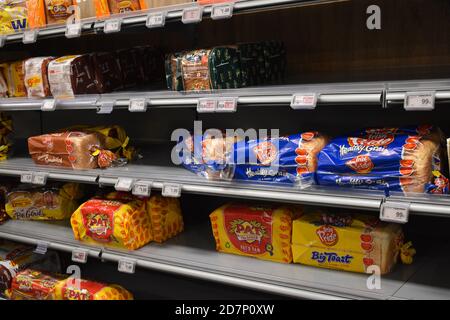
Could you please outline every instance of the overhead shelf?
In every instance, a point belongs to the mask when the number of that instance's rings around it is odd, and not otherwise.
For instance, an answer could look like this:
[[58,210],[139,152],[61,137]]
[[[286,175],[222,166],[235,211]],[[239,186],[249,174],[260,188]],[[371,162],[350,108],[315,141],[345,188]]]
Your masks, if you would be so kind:
[[190,193],[226,197],[284,202],[347,208],[363,210],[379,211],[382,203],[386,201],[406,203],[410,205],[409,211],[411,214],[450,217],[450,197],[446,196],[419,194],[405,198],[402,194],[392,193],[387,198],[383,192],[368,190],[358,190],[354,189],[313,186],[303,189],[286,186],[225,181],[209,181],[196,175],[181,167],[154,165],[158,162],[156,155],[147,157],[142,160],[120,167],[109,168],[104,170],[97,169],[91,170],[75,170],[55,168],[35,165],[31,159],[26,157],[11,158],[0,163],[0,175],[13,176],[20,178],[24,175],[32,173],[39,173],[51,180],[67,181],[96,184],[104,186],[115,186],[119,179],[127,178],[132,179],[133,184],[138,182],[148,184],[153,190],[161,190],[169,185],[175,185],[180,188],[181,193]]
[[[207,5],[201,6],[196,3],[185,3],[187,4],[162,7],[128,13],[124,15],[114,15],[105,19],[98,20],[94,19],[85,19],[81,21],[81,34],[96,33],[102,32],[105,25],[105,21],[113,19],[120,19],[122,27],[141,26],[145,26],[149,14],[159,12],[163,12],[166,14],[165,18],[166,22],[182,21],[183,9],[194,7],[203,7],[203,17],[210,18],[213,5]],[[342,0],[236,0],[233,5],[233,13],[256,12],[261,10],[282,8],[288,6],[298,6],[336,2],[344,1]],[[37,42],[41,39],[52,37],[64,37],[67,29],[66,25],[55,25],[37,29]],[[23,41],[24,36],[24,32],[19,32],[11,34],[4,35],[5,44]]]
[[[0,237],[33,244],[38,244],[47,241],[50,247],[71,253],[75,249],[86,250],[91,257],[100,257],[105,261],[132,261],[139,267],[210,281],[286,296],[309,299],[398,299],[427,297],[428,291],[433,291],[435,299],[444,299],[450,297],[450,286],[445,286],[450,280],[446,272],[433,273],[434,281],[440,280],[440,288],[433,287],[426,279],[426,271],[437,267],[439,261],[432,259],[433,253],[424,254],[409,266],[398,265],[392,273],[381,277],[381,289],[368,289],[367,282],[369,275],[323,269],[293,264],[282,264],[216,252],[209,224],[205,223],[187,227],[183,233],[163,244],[152,243],[136,251],[114,250],[98,247],[86,246],[82,243],[74,240],[71,228],[67,225],[27,221],[9,221],[0,227]],[[416,283],[410,279],[423,279]]]

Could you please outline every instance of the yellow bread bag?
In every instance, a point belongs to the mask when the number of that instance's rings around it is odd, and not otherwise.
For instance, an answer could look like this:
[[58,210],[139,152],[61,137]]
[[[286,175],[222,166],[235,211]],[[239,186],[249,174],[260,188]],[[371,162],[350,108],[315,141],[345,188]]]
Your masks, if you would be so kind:
[[117,285],[108,285],[96,282],[81,279],[77,280],[69,278],[65,275],[46,273],[31,269],[26,269],[18,274],[13,278],[11,288],[6,291],[6,296],[12,300],[133,300],[132,294],[122,287]]
[[68,183],[60,187],[56,187],[30,188],[13,190],[6,195],[6,201],[5,206],[6,212],[10,218],[21,220],[60,220],[69,219],[78,205],[75,199],[81,198],[81,188],[79,184],[73,183]]
[[131,201],[121,200],[107,200],[94,198],[81,205],[73,214],[71,218],[71,223],[75,238],[84,242],[104,245],[131,250],[137,249],[152,241],[153,237],[150,219],[146,211],[145,205],[145,201],[135,199]]
[[25,60],[8,63],[5,70],[5,63],[1,67],[5,73],[5,78],[7,82],[8,89],[8,93],[9,97],[27,97],[27,91],[25,85]]
[[288,263],[292,262],[291,243],[292,219],[294,215],[294,209],[286,206],[268,205],[257,205],[233,204],[227,204],[215,210],[210,216],[213,234],[216,242],[216,249],[222,252],[254,257],[261,259],[279,262]]
[[[147,212],[151,220],[153,239],[156,242],[161,243],[175,236],[184,230],[184,225],[180,202],[178,198],[170,198],[164,197],[159,194],[154,194],[149,199],[145,199]],[[106,198],[109,199],[125,200],[130,201],[137,198],[134,196],[125,192],[113,192],[108,194]]]
[[[388,273],[396,263],[403,246],[403,234],[401,226],[397,224],[381,222],[376,216],[357,214],[346,214],[342,215],[325,213],[315,210],[296,219],[293,223],[292,248],[294,263],[299,263],[319,267],[365,273],[368,267],[374,265],[379,266],[381,274]],[[410,256],[414,255],[415,251],[410,251]]]

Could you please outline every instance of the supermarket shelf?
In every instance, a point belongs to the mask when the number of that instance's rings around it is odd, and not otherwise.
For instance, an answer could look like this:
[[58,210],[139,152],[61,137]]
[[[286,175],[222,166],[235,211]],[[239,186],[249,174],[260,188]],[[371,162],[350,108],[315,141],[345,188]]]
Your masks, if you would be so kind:
[[[306,299],[386,299],[403,298],[414,299],[425,296],[430,291],[434,290],[436,298],[448,298],[450,294],[446,272],[434,273],[433,278],[443,280],[439,289],[432,286],[424,279],[419,285],[409,280],[424,276],[426,271],[436,267],[436,261],[425,255],[418,258],[412,266],[397,266],[391,274],[382,277],[381,289],[367,289],[368,275],[322,269],[294,264],[280,264],[244,257],[215,252],[214,240],[210,235],[211,231],[208,223],[193,225],[177,237],[163,244],[152,243],[136,251],[116,250],[101,248],[101,260],[116,262],[123,260],[134,261],[136,266],[187,277],[222,283],[280,295]],[[0,227],[0,237],[18,241],[36,244],[43,239],[50,241],[49,247],[69,252],[76,248],[91,250],[93,249],[73,240],[72,231],[69,226],[27,221],[9,221]],[[407,285],[416,286],[413,290],[408,290]],[[89,251],[94,258],[98,251]],[[409,295],[405,297],[403,293],[406,289]],[[397,296],[398,291],[404,296]]]
[[[22,158],[18,157],[7,160],[0,163],[0,175],[13,176],[20,178],[23,174],[32,172],[47,174],[48,179],[63,181],[70,181],[84,183],[99,184],[105,186],[115,186],[118,180],[122,178],[132,178],[134,182],[146,182],[154,189],[159,190],[163,189],[165,184],[176,184],[180,186],[182,193],[190,193],[226,197],[284,202],[347,208],[374,211],[378,211],[382,202],[386,200],[398,202],[410,203],[410,214],[450,217],[450,197],[446,196],[419,194],[408,197],[393,193],[387,199],[383,192],[368,190],[357,190],[316,186],[303,189],[271,184],[256,184],[225,181],[209,181],[196,175],[181,167],[175,167],[156,165],[151,164],[152,159],[146,159],[121,167],[114,168],[77,171],[68,169],[53,168],[35,165],[30,158]],[[153,163],[158,163],[157,159],[153,159]]]
[[[163,7],[147,10],[139,11],[123,15],[112,16],[107,19],[120,19],[122,26],[126,28],[132,26],[145,26],[148,14],[156,12],[166,12],[166,22],[180,21],[183,13],[183,9],[199,5],[195,3],[188,3],[183,5],[178,5]],[[256,12],[261,10],[282,8],[288,6],[299,6],[315,4],[322,4],[334,2],[347,1],[345,0],[241,0],[237,0],[233,7],[233,13]],[[37,29],[37,40],[50,37],[65,37],[66,25],[55,25]],[[106,20],[85,19],[81,21],[82,34],[98,32],[103,29]],[[24,32],[19,32],[5,36],[5,43],[21,42],[24,36]],[[211,17],[212,4],[203,6],[203,18]]]
[[[336,106],[343,105],[347,106],[354,105],[361,107],[361,105],[376,106],[385,106],[403,103],[406,92],[427,91],[435,92],[436,103],[450,102],[450,79],[443,80],[433,80],[386,82],[329,83],[325,84],[286,85],[220,90],[200,93],[190,92],[176,92],[167,90],[135,91],[128,91],[96,95],[84,95],[69,99],[55,101],[56,110],[98,110],[103,105],[113,105],[113,109],[129,109],[131,99],[145,99],[148,109],[157,108],[195,108],[201,98],[217,99],[222,98],[236,98],[238,108],[248,106],[272,106],[277,105],[289,107],[294,94],[308,94],[315,93],[318,97],[317,103],[319,107],[329,105]],[[41,110],[44,100],[40,99],[14,98],[0,98],[0,111],[18,111]]]

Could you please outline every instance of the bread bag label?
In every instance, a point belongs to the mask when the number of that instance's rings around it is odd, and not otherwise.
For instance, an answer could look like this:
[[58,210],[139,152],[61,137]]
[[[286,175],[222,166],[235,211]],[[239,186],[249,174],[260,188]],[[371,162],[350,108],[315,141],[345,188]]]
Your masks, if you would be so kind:
[[112,236],[114,232],[114,214],[122,205],[122,203],[115,201],[106,201],[93,199],[81,208],[81,212],[83,217],[83,223],[86,230],[86,234],[90,237],[96,241],[103,242],[109,242],[113,241]]
[[416,127],[369,129],[363,130],[349,136],[338,137],[332,140],[319,154],[317,175],[318,183],[324,185],[360,187],[381,190],[401,191],[406,193],[413,192],[448,193],[448,181],[440,174],[434,172],[441,172],[441,158],[440,136],[439,132],[430,126],[420,126]]
[[62,289],[62,300],[94,300],[94,296],[101,290],[106,286],[102,284],[95,282],[83,280],[80,279],[78,282],[79,287],[78,287],[72,283],[74,281],[67,280]]

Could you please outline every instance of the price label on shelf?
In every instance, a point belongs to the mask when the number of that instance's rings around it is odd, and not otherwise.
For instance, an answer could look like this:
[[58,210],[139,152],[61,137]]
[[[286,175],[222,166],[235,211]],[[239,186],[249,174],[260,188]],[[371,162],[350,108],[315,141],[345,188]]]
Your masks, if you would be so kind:
[[237,99],[236,97],[232,97],[230,98],[219,98],[217,102],[216,111],[217,112],[236,112],[237,110]]
[[410,204],[408,203],[395,202],[387,201],[382,204],[380,211],[380,220],[388,222],[393,222],[403,224],[407,223],[409,219],[409,214]]
[[135,272],[136,260],[122,259],[118,261],[118,271],[121,272],[125,273],[134,274]]
[[146,197],[150,196],[151,192],[151,183],[139,182],[138,180],[133,186],[132,190],[132,194],[136,196],[142,196]]
[[23,173],[22,172],[21,177],[20,179],[21,183],[31,184],[33,181],[33,175],[30,171],[29,173],[27,172],[28,173]]
[[435,106],[435,92],[407,92],[405,95],[404,106],[405,110],[416,111],[430,111],[434,110]]
[[224,3],[226,4],[221,4],[213,5],[211,11],[211,18],[215,20],[231,18],[233,14],[233,3]]
[[39,241],[35,250],[33,251],[36,253],[41,254],[43,255],[47,253],[47,250],[49,246],[49,243],[45,242]]
[[115,190],[118,191],[122,191],[129,192],[132,188],[134,180],[135,179],[129,178],[118,178],[118,179],[115,185]]
[[308,110],[315,109],[317,104],[317,101],[318,97],[316,93],[297,93],[292,96],[291,104],[291,108],[298,110]]
[[46,184],[47,180],[48,173],[35,173],[33,174],[32,183],[36,185],[41,185],[41,186]]
[[150,13],[147,17],[147,19],[146,24],[147,28],[155,28],[162,27],[166,24],[165,23],[166,12],[157,12],[155,13]]
[[202,20],[203,11],[203,7],[199,6],[196,7],[186,8],[183,10],[182,17],[182,21],[184,24],[197,23],[201,22]]
[[23,42],[24,44],[28,44],[35,43],[37,40],[38,31],[36,30],[27,30],[23,32]]
[[142,98],[135,98],[137,99],[132,99],[130,100],[129,109],[130,112],[145,112],[147,109],[147,103],[146,99]]
[[122,20],[120,19],[108,19],[110,20],[106,20],[104,24],[104,30],[103,28],[104,33],[115,33],[120,31],[121,29]]
[[88,256],[88,252],[84,250],[80,249],[74,249],[72,252],[72,261],[74,262],[83,263],[83,264],[87,262]]
[[65,34],[66,38],[76,38],[81,36],[82,28],[81,23],[69,23],[66,25],[66,29]]
[[113,109],[114,109],[115,101],[103,101],[99,103],[101,104],[97,107],[97,113],[100,114],[108,114],[112,113]]
[[54,99],[45,99],[42,103],[41,107],[41,111],[54,111],[56,108],[56,100]]
[[164,183],[162,189],[162,196],[167,197],[172,197],[177,198],[181,196],[181,185],[177,184],[168,183]]
[[198,98],[197,108],[197,112],[202,113],[212,113],[216,111],[217,105],[217,100],[213,98],[200,98],[199,100]]
[[4,47],[6,43],[6,36],[1,36],[0,34],[0,48]]

